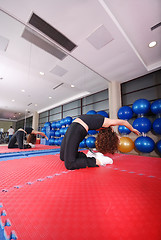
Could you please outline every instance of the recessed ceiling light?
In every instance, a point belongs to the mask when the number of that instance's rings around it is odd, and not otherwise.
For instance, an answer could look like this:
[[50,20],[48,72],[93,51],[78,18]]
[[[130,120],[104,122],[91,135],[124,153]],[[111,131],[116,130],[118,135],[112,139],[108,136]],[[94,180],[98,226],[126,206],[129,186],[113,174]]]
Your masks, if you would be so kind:
[[44,74],[44,72],[39,72],[39,74],[43,76]]
[[53,98],[51,97],[50,95],[49,99]]
[[34,105],[37,106],[37,104]]
[[156,46],[157,42],[155,41],[151,41],[153,42],[149,43],[149,47],[151,48],[155,46]]
[[25,92],[24,88],[23,90],[22,88],[21,92]]
[[70,86],[73,88],[76,86],[72,85]]
[[14,98],[13,100],[12,98],[12,102],[15,102]]

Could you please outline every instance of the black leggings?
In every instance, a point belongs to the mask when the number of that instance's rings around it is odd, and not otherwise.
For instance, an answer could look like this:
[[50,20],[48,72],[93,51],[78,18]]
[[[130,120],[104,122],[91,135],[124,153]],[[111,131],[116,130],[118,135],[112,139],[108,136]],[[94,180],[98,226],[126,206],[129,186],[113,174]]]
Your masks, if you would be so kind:
[[78,152],[79,145],[82,140],[84,139],[87,134],[86,130],[85,129],[81,124],[74,122],[73,122],[68,129],[62,141],[60,153],[60,159],[65,162],[65,167],[70,170],[78,169],[81,168],[92,167],[96,167],[96,159],[92,157],[92,158],[87,157],[83,152]]
[[[17,131],[11,138],[8,145],[8,148],[17,148],[22,149],[31,148],[31,146],[29,144],[25,145],[23,143],[24,136],[25,136],[27,135],[23,132],[25,131]],[[17,145],[16,143],[17,141]]]

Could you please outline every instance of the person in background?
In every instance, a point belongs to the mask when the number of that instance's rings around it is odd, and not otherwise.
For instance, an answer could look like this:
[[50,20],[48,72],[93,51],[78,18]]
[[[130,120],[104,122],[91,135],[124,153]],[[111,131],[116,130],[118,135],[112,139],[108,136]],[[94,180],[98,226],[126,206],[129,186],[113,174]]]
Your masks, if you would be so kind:
[[7,132],[8,132],[9,136],[9,142],[14,133],[14,130],[11,125],[10,127]]
[[[27,127],[24,129],[20,128],[20,130],[19,128],[11,138],[8,145],[8,148],[17,148],[22,149],[33,148],[35,143],[36,143],[36,135],[38,134],[44,137],[48,140],[48,137],[42,132],[37,131],[32,128],[28,127]],[[27,144],[24,144],[24,139],[25,139],[27,134],[30,134],[27,137]]]

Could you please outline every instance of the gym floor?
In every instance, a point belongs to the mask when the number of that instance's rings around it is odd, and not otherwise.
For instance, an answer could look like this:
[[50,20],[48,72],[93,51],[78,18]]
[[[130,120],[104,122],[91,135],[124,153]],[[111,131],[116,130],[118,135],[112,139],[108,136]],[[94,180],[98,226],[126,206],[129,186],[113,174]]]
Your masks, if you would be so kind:
[[138,156],[123,154],[116,154],[113,156],[114,164],[103,167],[81,169],[69,171],[64,167],[64,163],[59,159],[59,148],[37,144],[35,149],[31,150],[12,151],[8,151],[7,146],[0,146],[0,220],[0,239],[4,240],[8,239],[31,240],[77,240],[108,240],[132,240],[136,239],[149,240],[161,240],[161,162],[160,158]]

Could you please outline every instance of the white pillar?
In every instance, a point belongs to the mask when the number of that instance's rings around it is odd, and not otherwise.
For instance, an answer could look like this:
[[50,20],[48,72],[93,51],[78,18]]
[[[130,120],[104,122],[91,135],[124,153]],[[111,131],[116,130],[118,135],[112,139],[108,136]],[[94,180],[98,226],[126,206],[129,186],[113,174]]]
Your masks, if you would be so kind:
[[[112,119],[116,119],[118,118],[117,114],[120,107],[122,106],[121,101],[121,88],[120,83],[116,82],[111,82],[109,85],[109,117]],[[115,132],[117,128],[115,126]]]
[[32,127],[34,130],[38,130],[38,126],[39,114],[36,112],[34,112],[33,115]]

